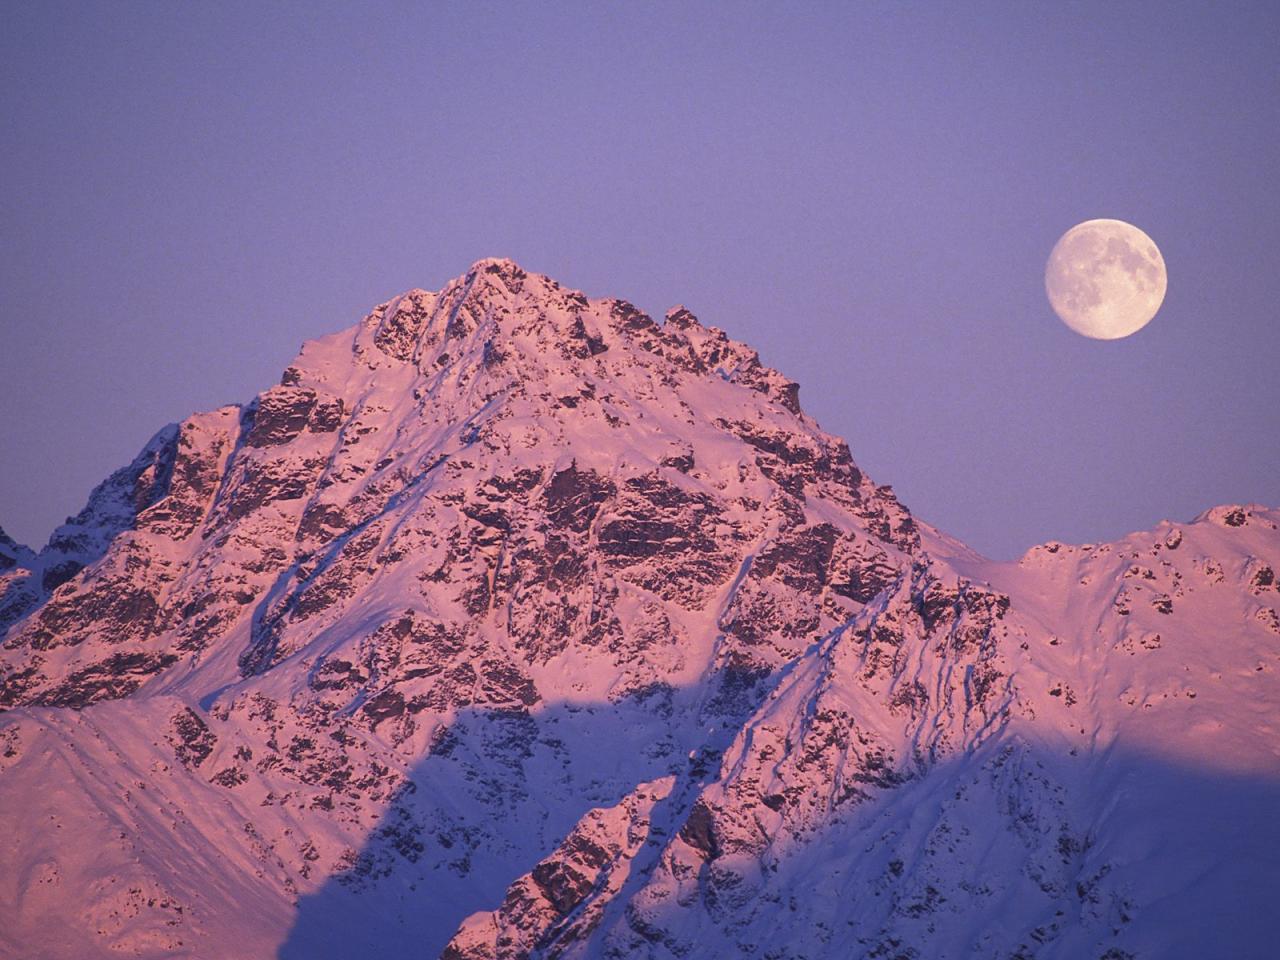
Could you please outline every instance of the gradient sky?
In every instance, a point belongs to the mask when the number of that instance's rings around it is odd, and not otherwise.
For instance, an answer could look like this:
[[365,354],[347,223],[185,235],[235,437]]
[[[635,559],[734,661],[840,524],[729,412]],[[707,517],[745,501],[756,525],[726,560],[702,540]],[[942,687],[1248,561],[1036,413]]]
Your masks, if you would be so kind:
[[[46,1],[0,7],[0,379],[9,401],[0,425],[0,526],[35,544],[165,423],[224,403],[246,401],[276,380],[302,340],[352,324],[374,304],[410,287],[437,288],[481,256],[507,256],[594,296],[623,296],[657,316],[677,302],[760,349],[765,361],[802,383],[802,405],[830,431],[847,437],[858,463],[923,517],[995,557],[1012,557],[1044,539],[1105,540],[1226,501],[1280,502],[1280,186],[1280,14],[1275,3],[743,4],[64,4]],[[1106,343],[1075,336],[1052,315],[1043,290],[1043,265],[1058,235],[1077,222],[1100,217],[1127,219],[1152,235],[1169,265],[1169,296],[1153,323],[1128,340]]]

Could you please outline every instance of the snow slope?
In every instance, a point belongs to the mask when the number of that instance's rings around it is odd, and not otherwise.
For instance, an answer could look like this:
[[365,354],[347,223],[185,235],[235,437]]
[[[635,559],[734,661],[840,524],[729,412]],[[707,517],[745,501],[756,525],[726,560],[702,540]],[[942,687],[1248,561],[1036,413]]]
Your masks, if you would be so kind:
[[1038,546],[1015,564],[992,564],[915,518],[800,410],[797,386],[681,307],[658,324],[622,300],[594,300],[503,260],[484,260],[439,292],[412,291],[381,305],[352,329],[308,343],[277,385],[242,407],[226,407],[166,428],[37,554],[0,538],[0,811],[0,955],[19,957],[345,957],[370,954],[465,957],[1144,957],[1266,954],[1280,832],[1270,817],[1279,799],[1280,513],[1260,506],[1225,507],[1105,546]]

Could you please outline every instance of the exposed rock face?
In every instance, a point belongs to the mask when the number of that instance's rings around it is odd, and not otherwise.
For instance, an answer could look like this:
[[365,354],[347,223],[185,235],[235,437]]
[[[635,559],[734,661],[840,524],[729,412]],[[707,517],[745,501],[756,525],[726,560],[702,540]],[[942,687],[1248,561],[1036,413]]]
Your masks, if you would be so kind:
[[[1204,884],[1154,885],[1128,852],[1155,823],[1105,799],[1130,754],[1160,768],[1122,794],[1157,803],[1175,770],[1224,769],[1252,777],[1236,810],[1193,855],[1166,851],[1166,874],[1250,876],[1254,861],[1223,859],[1242,829],[1260,853],[1280,853],[1268,810],[1280,736],[1264,705],[1277,703],[1277,512],[1238,506],[1099,548],[1046,545],[1014,564],[989,564],[917,520],[800,410],[796,385],[681,307],[659,324],[625,301],[591,299],[505,261],[486,260],[436,294],[416,290],[381,305],[352,329],[307,344],[278,384],[254,399],[167,427],[37,554],[0,535],[0,808],[16,813],[0,873],[21,879],[0,898],[0,953],[39,943],[45,956],[212,955],[335,957],[399,950],[461,958],[547,956],[1121,956],[1155,948]],[[1257,926],[1241,921],[1230,935],[1246,947]],[[1201,808],[1220,798],[1200,783]]]
[[536,954],[555,955],[585,941],[597,927],[610,900],[621,891],[632,862],[648,837],[655,804],[668,797],[675,779],[669,776],[659,781],[641,784],[614,808],[589,810],[554,852],[513,883],[497,911],[476,914],[467,919],[441,955],[444,960],[517,960]]
[[39,578],[34,576],[38,563],[37,556],[30,548],[16,542],[0,528],[0,629],[5,629],[22,616],[37,602],[42,591]]

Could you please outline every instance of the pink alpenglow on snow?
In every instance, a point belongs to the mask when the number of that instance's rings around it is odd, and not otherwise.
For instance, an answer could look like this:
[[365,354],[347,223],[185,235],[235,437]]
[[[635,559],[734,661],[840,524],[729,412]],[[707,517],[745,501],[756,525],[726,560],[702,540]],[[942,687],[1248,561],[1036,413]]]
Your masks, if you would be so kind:
[[484,260],[437,292],[413,290],[378,306],[354,327],[307,343],[278,383],[251,400],[168,425],[37,553],[0,537],[0,878],[0,955],[18,957],[546,958],[1147,957],[1264,956],[1270,948],[1280,825],[1280,511],[1259,505],[1223,506],[1103,545],[1040,545],[1015,562],[993,563],[916,517],[803,411],[798,385],[683,307],[656,321],[623,300],[591,298],[504,260]]

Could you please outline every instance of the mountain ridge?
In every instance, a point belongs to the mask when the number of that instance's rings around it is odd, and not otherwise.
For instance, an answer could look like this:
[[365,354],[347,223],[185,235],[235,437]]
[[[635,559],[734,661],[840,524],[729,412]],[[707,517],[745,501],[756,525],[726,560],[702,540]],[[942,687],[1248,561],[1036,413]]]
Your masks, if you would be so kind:
[[[1177,917],[1144,923],[1165,904],[1215,893],[1193,883],[1157,892],[1155,876],[1196,869],[1253,882],[1237,898],[1250,905],[1266,888],[1257,857],[1231,866],[1232,826],[1208,828],[1203,850],[1165,853],[1162,870],[1136,870],[1123,838],[1150,834],[1131,804],[1107,807],[1108,756],[1197,784],[1208,810],[1238,801],[1214,791],[1215,774],[1253,777],[1235,822],[1280,849],[1261,817],[1280,769],[1280,732],[1266,707],[1276,702],[1278,511],[1231,505],[1108,544],[1035,546],[1017,561],[995,564],[915,517],[800,409],[798,385],[680,306],[658,323],[623,300],[590,298],[502,259],[485,259],[437,292],[412,290],[379,305],[354,327],[308,342],[275,388],[161,430],[131,465],[112,475],[38,556],[0,540],[0,802],[22,822],[2,857],[12,882],[0,896],[11,954],[34,942],[50,956],[183,955],[341,956],[355,928],[362,948],[456,956],[1011,956],[1150,956]],[[1256,922],[1223,933],[1245,955],[1260,942]],[[893,798],[908,796],[920,824],[903,824]],[[1130,783],[1129,793],[1159,807],[1160,797]]]

